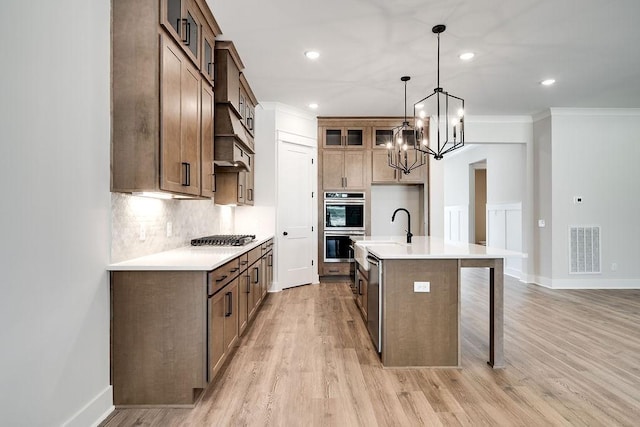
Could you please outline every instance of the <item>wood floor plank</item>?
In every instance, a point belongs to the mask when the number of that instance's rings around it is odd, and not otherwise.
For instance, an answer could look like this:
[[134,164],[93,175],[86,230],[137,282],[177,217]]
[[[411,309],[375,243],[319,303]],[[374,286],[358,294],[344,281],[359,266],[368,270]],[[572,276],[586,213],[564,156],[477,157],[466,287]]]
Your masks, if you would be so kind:
[[331,282],[299,287],[269,295],[252,323],[239,341],[237,350],[194,409],[117,409],[102,425],[106,427],[125,426],[388,426],[508,425],[513,426],[636,426],[640,416],[640,290],[551,290],[505,277],[505,370],[493,370],[486,363],[488,352],[488,273],[486,269],[463,269],[461,303],[462,369],[385,368],[381,365],[347,282]]

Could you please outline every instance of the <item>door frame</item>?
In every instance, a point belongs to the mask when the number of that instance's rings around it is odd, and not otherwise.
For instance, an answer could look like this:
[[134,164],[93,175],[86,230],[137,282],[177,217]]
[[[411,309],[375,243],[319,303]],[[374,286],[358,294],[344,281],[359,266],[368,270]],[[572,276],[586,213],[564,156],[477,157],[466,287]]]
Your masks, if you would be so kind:
[[[318,155],[317,148],[317,140],[304,136],[282,131],[277,131],[276,146],[276,171],[279,171],[280,155],[282,150],[283,144],[289,144],[310,149],[312,161],[313,159],[309,191],[313,194],[312,198],[311,215],[311,222],[313,229],[311,236],[310,242],[313,265],[311,284],[319,284],[318,265],[318,255],[317,251],[318,243],[317,217],[318,207],[317,180]],[[282,239],[281,212],[291,207],[281,206],[278,197],[281,186],[286,186],[287,182],[280,182],[280,176],[276,173],[276,183],[275,196],[276,208],[275,241],[276,248],[281,245]],[[275,263],[273,283],[271,290],[277,292],[283,290],[282,281],[284,274],[282,270],[285,265],[276,259]]]

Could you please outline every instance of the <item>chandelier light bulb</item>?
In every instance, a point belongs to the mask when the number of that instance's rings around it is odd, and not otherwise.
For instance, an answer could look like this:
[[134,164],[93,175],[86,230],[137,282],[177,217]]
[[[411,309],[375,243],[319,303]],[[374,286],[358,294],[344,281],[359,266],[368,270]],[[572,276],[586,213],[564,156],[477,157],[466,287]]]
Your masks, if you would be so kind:
[[417,120],[416,124],[418,128],[419,127],[422,127],[423,125],[423,121],[421,120]]
[[421,118],[425,118],[426,116],[426,112],[423,110],[422,109],[419,113],[419,117]]
[[386,143],[386,148],[388,149],[392,149],[393,146],[392,141],[391,143],[390,141]]
[[464,111],[463,109],[459,109],[458,111],[458,115],[459,117],[463,117],[464,115]]
[[428,141],[425,137],[422,141],[422,145],[426,146],[428,145]]
[[405,151],[407,151],[408,147],[407,144],[403,144],[402,149]]

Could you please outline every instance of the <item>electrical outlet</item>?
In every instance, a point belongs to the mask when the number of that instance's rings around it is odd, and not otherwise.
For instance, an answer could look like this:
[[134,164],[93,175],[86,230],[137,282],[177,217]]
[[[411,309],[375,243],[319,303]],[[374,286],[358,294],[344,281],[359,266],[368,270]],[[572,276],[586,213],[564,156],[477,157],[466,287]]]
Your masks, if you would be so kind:
[[580,196],[574,196],[573,199],[574,204],[581,204],[583,202],[583,198]]
[[538,222],[538,227],[540,228],[544,228],[546,224],[545,225],[545,220],[543,219],[539,219]]
[[172,222],[170,221],[168,221],[166,225],[166,236],[168,237],[172,237]]
[[145,241],[146,239],[146,232],[145,225],[141,223],[139,233],[139,237],[140,241]]
[[414,292],[430,292],[430,282],[414,282]]

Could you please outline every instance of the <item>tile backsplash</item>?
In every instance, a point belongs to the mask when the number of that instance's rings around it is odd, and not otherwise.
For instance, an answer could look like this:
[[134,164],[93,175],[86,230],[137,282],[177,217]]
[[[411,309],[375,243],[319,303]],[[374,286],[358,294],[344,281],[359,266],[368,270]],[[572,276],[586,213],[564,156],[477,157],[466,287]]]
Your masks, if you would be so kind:
[[[230,234],[234,232],[234,207],[214,205],[213,200],[165,200],[134,196],[121,193],[111,193],[112,229],[111,262],[117,262],[188,245],[192,238],[215,234]],[[170,236],[168,236],[168,222],[171,229]]]

